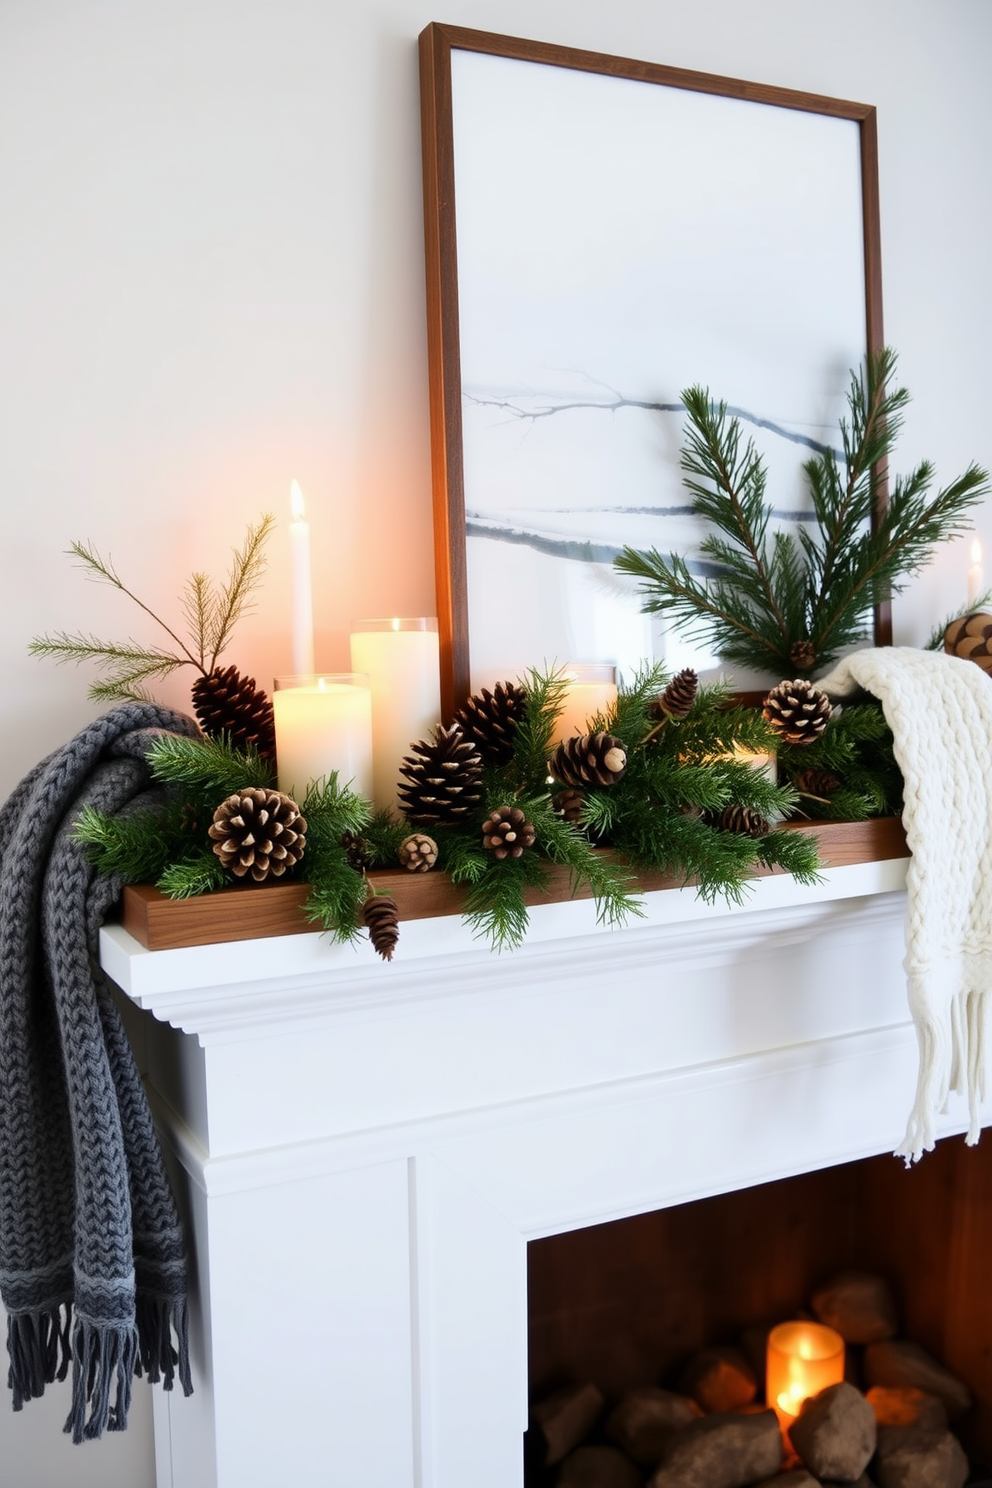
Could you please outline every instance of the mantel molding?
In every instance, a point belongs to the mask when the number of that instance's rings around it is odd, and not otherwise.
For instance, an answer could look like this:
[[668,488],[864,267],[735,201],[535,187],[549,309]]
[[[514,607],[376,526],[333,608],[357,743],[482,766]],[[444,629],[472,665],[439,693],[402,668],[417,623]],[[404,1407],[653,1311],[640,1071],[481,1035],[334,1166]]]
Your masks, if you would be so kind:
[[[385,966],[366,943],[344,948],[314,934],[149,952],[117,924],[101,931],[101,960],[105,970],[138,1006],[204,1044],[270,1037],[282,1029],[298,1033],[348,1021],[409,1015],[430,1004],[455,999],[507,1001],[581,976],[609,975],[612,980],[664,962],[667,982],[675,975],[806,940],[842,918],[844,935],[872,933],[868,926],[894,922],[904,915],[906,859],[827,870],[819,884],[806,887],[780,876],[755,881],[742,905],[704,904],[691,889],[669,889],[645,895],[645,917],[618,931],[597,924],[594,906],[586,900],[535,907],[528,942],[513,954],[496,955],[475,941],[465,925],[453,916],[404,924],[394,962]],[[835,906],[845,900],[843,917]]]

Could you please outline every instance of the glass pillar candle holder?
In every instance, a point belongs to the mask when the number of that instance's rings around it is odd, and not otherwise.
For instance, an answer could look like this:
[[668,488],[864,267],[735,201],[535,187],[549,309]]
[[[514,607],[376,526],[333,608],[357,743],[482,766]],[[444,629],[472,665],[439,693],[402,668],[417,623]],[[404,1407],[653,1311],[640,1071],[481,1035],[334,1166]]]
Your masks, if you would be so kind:
[[340,785],[347,785],[371,799],[372,787],[372,747],[371,692],[367,676],[355,673],[309,674],[276,678],[272,697],[275,724],[278,786],[301,805],[308,785],[336,771]]
[[351,662],[356,671],[369,675],[372,699],[373,797],[377,808],[396,808],[400,764],[414,743],[427,736],[440,719],[439,637],[436,618],[395,618],[356,620],[351,625]]
[[585,733],[590,719],[596,714],[608,711],[617,700],[617,670],[615,664],[568,663],[563,673],[567,688],[561,712],[556,721],[553,741],[555,745],[569,738]]
[[827,1387],[843,1380],[845,1363],[844,1342],[840,1334],[825,1325],[803,1321],[782,1323],[771,1330],[768,1338],[766,1392],[767,1403],[776,1411],[783,1432],[787,1432],[799,1414],[804,1401]]

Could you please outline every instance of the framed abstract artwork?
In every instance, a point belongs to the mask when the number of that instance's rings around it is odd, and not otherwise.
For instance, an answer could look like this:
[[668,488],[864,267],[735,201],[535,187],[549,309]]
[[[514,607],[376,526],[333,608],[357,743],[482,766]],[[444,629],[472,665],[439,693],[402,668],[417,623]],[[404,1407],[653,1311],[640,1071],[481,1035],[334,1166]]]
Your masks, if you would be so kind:
[[[706,572],[696,554],[702,534],[680,480],[681,390],[699,383],[736,413],[766,461],[771,522],[786,526],[810,520],[802,466],[813,451],[836,445],[852,368],[883,343],[875,114],[871,106],[432,23],[421,36],[427,287],[436,554],[445,709],[474,690],[538,665],[612,661],[627,675],[645,660],[678,661],[678,640],[642,611],[634,586],[611,566],[623,545],[680,553]],[[886,640],[887,614],[878,615],[877,637]]]

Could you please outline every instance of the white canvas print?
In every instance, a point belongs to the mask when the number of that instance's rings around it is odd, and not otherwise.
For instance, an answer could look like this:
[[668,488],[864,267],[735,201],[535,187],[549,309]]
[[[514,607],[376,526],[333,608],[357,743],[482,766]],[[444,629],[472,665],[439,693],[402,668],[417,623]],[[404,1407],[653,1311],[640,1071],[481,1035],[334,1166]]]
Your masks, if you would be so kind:
[[737,413],[767,461],[774,521],[794,525],[810,517],[801,464],[823,446],[835,446],[850,373],[866,351],[866,298],[859,125],[856,120],[456,48],[451,54],[459,324],[471,681],[474,689],[543,662],[613,661],[629,676],[645,658],[682,665],[686,648],[642,612],[631,582],[613,573],[612,559],[624,545],[684,554],[702,572],[697,553],[701,533],[680,477],[681,389],[698,382]]

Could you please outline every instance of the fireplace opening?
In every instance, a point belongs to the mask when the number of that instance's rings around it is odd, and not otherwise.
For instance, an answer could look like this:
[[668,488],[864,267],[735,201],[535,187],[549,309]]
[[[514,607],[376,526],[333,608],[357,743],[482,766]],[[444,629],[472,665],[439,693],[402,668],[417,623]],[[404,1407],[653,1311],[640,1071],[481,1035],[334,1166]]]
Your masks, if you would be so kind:
[[[630,1393],[651,1385],[677,1392],[695,1355],[714,1346],[755,1346],[755,1332],[792,1318],[811,1317],[810,1297],[829,1277],[851,1270],[885,1277],[896,1303],[899,1339],[912,1340],[967,1384],[974,1403],[952,1426],[969,1459],[970,1483],[992,1477],[992,1133],[976,1148],[965,1148],[962,1138],[947,1139],[910,1170],[887,1154],[535,1241],[528,1245],[529,1380],[532,1408],[572,1387],[594,1385],[605,1402],[598,1412],[589,1409],[585,1445],[617,1445],[605,1428],[612,1410]],[[533,1417],[526,1441],[526,1488],[547,1488],[571,1481],[560,1460],[549,1465],[546,1433]],[[866,1389],[864,1347],[847,1347],[847,1379]],[[641,1462],[639,1480],[647,1483],[653,1470]],[[874,1461],[868,1468],[869,1481],[876,1482]]]

